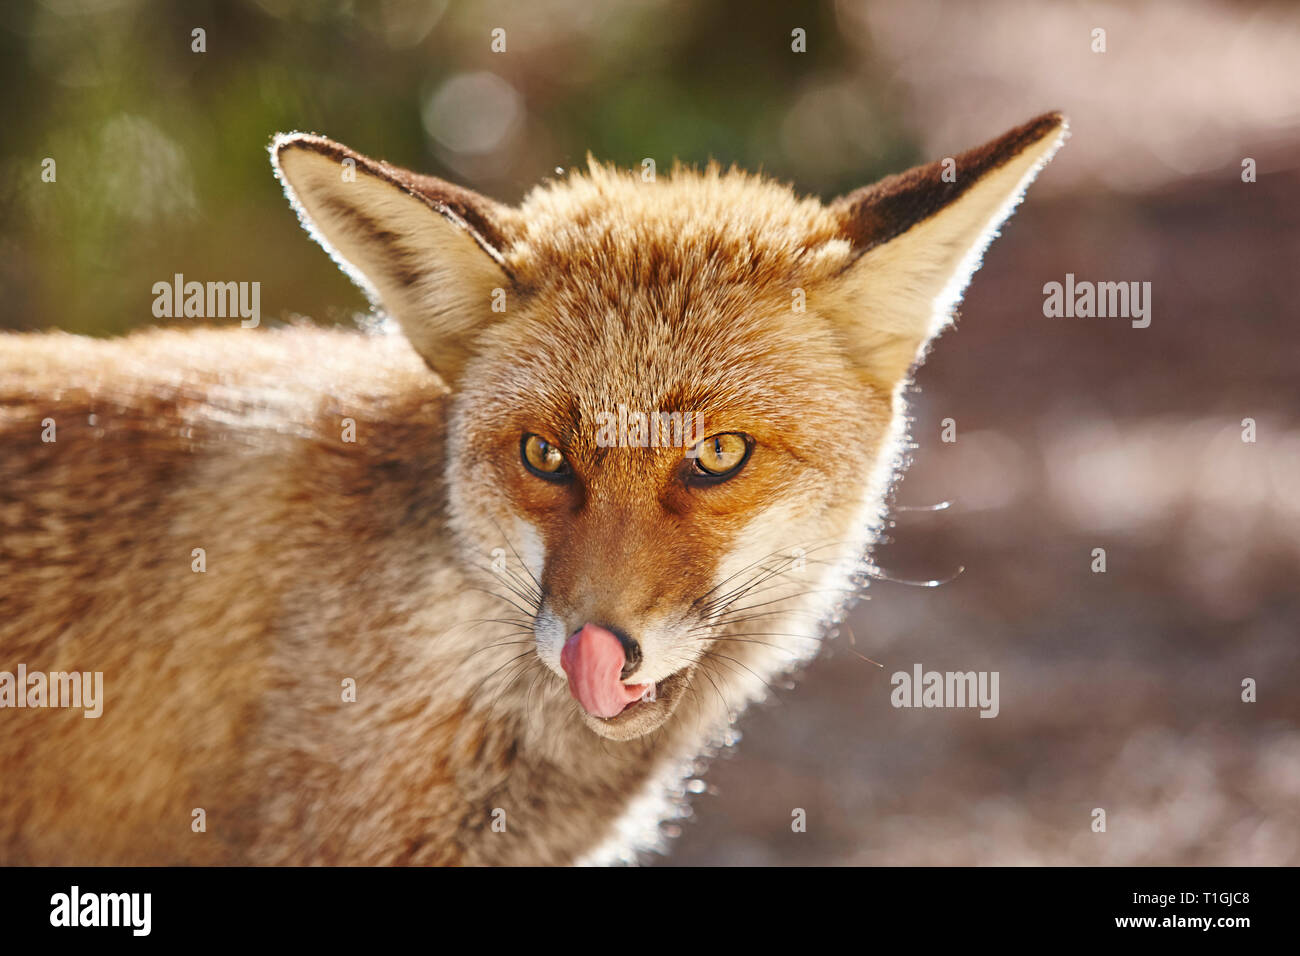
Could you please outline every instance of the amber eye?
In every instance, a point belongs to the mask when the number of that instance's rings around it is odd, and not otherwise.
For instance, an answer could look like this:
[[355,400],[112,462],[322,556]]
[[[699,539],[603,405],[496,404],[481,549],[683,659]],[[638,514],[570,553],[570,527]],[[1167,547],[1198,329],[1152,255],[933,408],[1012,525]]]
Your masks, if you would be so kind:
[[567,461],[559,448],[535,434],[524,434],[521,443],[521,457],[528,470],[541,477],[553,480],[567,476],[570,470]]
[[750,452],[751,442],[741,433],[722,433],[707,438],[695,446],[695,463],[698,475],[710,478],[725,478],[737,472],[745,462]]

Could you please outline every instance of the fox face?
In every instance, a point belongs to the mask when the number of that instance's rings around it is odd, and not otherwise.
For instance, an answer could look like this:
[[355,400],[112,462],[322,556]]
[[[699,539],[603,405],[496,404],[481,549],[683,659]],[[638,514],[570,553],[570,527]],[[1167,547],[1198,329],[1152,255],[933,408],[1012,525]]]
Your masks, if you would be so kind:
[[[705,655],[726,653],[718,627],[731,619],[721,581],[799,541],[830,538],[831,505],[857,484],[853,472],[876,461],[891,419],[889,390],[855,374],[826,316],[790,311],[795,292],[830,280],[850,250],[834,238],[811,247],[778,244],[721,250],[733,269],[697,268],[691,256],[739,230],[687,205],[668,204],[661,219],[643,215],[634,222],[593,209],[571,257],[584,264],[530,274],[530,293],[513,314],[485,333],[454,399],[451,487],[458,513],[482,516],[462,536],[466,543],[504,537],[525,567],[515,584],[536,600],[533,623],[538,656],[556,676],[570,681],[586,722],[605,737],[648,732],[673,712]],[[613,191],[638,189],[639,183],[597,169],[591,174]],[[642,255],[661,262],[661,275],[636,276]],[[693,220],[711,223],[697,238],[681,239]],[[624,202],[606,200],[601,209],[623,210]]]
[[618,741],[641,737],[661,728],[686,700],[726,689],[746,700],[761,695],[766,677],[814,654],[824,629],[852,602],[882,517],[906,419],[902,395],[909,373],[946,323],[991,237],[1066,135],[1064,118],[1050,113],[955,158],[909,171],[826,204],[797,197],[788,187],[734,170],[677,168],[661,183],[599,164],[538,187],[513,209],[451,184],[371,160],[320,136],[278,136],[271,149],[277,172],[308,230],[397,324],[450,392],[446,472],[449,517],[466,572],[480,571],[553,679],[568,685],[573,707],[593,733]]

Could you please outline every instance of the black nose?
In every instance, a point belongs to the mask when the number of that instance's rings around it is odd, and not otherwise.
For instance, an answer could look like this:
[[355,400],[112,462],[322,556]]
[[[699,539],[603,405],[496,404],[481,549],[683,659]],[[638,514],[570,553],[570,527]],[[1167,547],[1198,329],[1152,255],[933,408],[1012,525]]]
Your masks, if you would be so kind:
[[627,680],[636,670],[642,660],[642,655],[639,643],[619,628],[606,626],[606,629],[616,636],[622,647],[625,657],[625,662],[620,674],[620,679]]

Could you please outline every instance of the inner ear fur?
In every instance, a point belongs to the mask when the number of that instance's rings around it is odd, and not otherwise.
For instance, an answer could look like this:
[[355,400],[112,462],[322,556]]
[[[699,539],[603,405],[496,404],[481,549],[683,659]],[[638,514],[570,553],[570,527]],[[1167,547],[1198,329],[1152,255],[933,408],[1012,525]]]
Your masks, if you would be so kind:
[[273,166],[305,228],[375,304],[393,316],[423,359],[449,384],[453,384],[473,351],[474,337],[492,318],[492,290],[514,285],[503,255],[508,247],[505,228],[511,210],[469,189],[366,157],[323,136],[296,133],[277,136],[271,147]]
[[979,147],[895,175],[836,200],[829,206],[840,218],[842,236],[850,242],[854,259],[830,285],[831,310],[856,364],[871,378],[890,387],[898,385],[922,356],[929,341],[950,322],[954,310],[988,246],[1036,176],[1064,141],[1069,126],[1063,114],[1052,112],[1032,120]]

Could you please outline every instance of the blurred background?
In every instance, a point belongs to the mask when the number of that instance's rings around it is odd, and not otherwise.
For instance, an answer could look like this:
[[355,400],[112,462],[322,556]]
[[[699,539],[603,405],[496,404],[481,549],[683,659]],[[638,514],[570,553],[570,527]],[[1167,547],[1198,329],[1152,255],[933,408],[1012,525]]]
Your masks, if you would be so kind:
[[[1300,853],[1300,96],[1300,7],[1257,3],[833,2],[787,5],[748,2],[345,0],[39,0],[0,7],[0,327],[114,335],[153,323],[151,285],[178,272],[203,280],[260,280],[264,322],[302,317],[350,325],[366,302],[300,229],[272,177],[265,149],[275,131],[316,130],[370,154],[516,201],[537,181],[594,156],[627,166],[716,159],[761,170],[826,198],[917,162],[954,154],[1050,108],[1068,112],[1074,134],[990,252],[966,299],[958,327],[939,342],[912,392],[914,456],[879,563],[892,578],[955,580],[933,589],[882,580],[794,689],[742,719],[742,744],[714,763],[689,819],[668,825],[672,864],[1300,864]],[[1001,714],[891,708],[889,675],[913,667],[1000,672]],[[1042,286],[1070,272],[1082,279],[1152,283],[1152,325],[1136,330],[1123,319],[1045,319]],[[808,811],[807,833],[791,832],[792,808]],[[1258,702],[1242,703],[1242,679],[1258,681]],[[1092,833],[1092,809],[1107,810],[1107,833]],[[1093,548],[1106,549],[1107,572],[1093,573]],[[1257,441],[1242,442],[1242,419],[1256,421]],[[506,52],[491,51],[493,29],[505,29]],[[794,29],[806,31],[806,53],[791,51]],[[56,182],[41,181],[44,159],[55,159]],[[1254,159],[1258,181],[1242,182],[1244,159]],[[949,417],[958,440],[939,441]],[[191,51],[199,27],[207,51]]]

